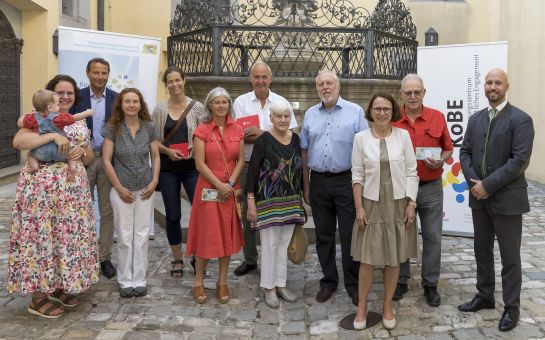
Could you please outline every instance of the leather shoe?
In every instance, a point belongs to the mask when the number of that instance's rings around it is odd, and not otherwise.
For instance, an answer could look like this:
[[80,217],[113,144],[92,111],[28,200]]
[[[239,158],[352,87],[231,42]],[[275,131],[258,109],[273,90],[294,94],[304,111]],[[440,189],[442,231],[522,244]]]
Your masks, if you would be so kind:
[[433,307],[439,306],[441,302],[441,298],[437,290],[437,286],[426,286],[428,287],[424,287],[424,294],[426,298],[426,301],[429,306],[435,306]]
[[398,283],[396,287],[396,289],[393,296],[393,300],[397,301],[403,298],[404,294],[408,292],[408,284]]
[[520,313],[519,309],[514,307],[506,307],[503,314],[498,326],[499,330],[503,332],[505,332],[515,328],[519,319]]
[[316,296],[316,300],[321,303],[325,302],[330,299],[336,289],[337,288],[334,289],[330,288],[322,287]]
[[234,274],[237,276],[242,276],[248,274],[249,272],[254,270],[257,269],[257,264],[249,264],[245,261],[244,261],[234,270]]
[[105,277],[109,279],[113,278],[116,274],[116,271],[110,260],[105,260],[100,263],[100,265],[102,273]]
[[495,303],[494,301],[486,300],[483,298],[479,296],[475,296],[472,300],[458,306],[458,310],[465,312],[475,312],[482,309],[494,309],[495,307]]

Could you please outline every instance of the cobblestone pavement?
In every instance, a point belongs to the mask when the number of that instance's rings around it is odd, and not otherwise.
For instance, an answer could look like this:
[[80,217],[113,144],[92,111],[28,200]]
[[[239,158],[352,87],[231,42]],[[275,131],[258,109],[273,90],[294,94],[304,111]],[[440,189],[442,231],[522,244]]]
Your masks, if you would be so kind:
[[[209,266],[210,274],[205,283],[209,300],[205,305],[194,305],[191,287],[193,274],[189,266],[185,266],[183,278],[171,278],[168,273],[171,257],[164,231],[158,226],[155,240],[150,242],[148,282],[149,294],[144,298],[119,299],[117,282],[103,278],[81,297],[81,304],[58,319],[48,320],[31,315],[26,310],[30,297],[7,294],[5,289],[7,266],[10,213],[14,195],[0,189],[0,338],[11,339],[27,338],[40,339],[223,339],[273,338],[288,339],[353,339],[376,338],[419,339],[545,338],[545,186],[531,182],[530,187],[532,211],[524,216],[522,247],[523,272],[521,322],[513,331],[502,333],[496,329],[502,310],[500,264],[496,246],[496,309],[470,313],[458,312],[457,305],[473,296],[475,292],[475,265],[471,238],[443,237],[442,272],[439,284],[442,301],[441,307],[430,307],[425,303],[420,283],[419,260],[414,268],[409,292],[395,306],[399,325],[392,331],[385,330],[381,324],[360,332],[343,330],[338,327],[338,321],[355,310],[344,290],[339,288],[332,299],[323,304],[317,303],[314,297],[319,288],[320,268],[314,247],[310,246],[307,260],[301,266],[289,265],[288,286],[301,298],[295,303],[282,302],[278,311],[265,306],[259,286],[258,271],[238,279],[231,273],[241,260],[241,254],[233,257],[230,267],[229,284],[232,294],[231,302],[222,306],[214,296],[218,265],[217,261],[212,261]],[[375,272],[375,284],[370,295],[371,310],[381,312],[382,286],[381,271]],[[337,262],[340,269],[339,248]]]

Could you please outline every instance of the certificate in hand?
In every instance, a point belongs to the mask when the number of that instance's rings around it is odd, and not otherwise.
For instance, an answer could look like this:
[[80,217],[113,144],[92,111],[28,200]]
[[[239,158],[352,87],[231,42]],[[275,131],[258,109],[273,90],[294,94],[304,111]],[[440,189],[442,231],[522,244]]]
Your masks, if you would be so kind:
[[442,149],[439,147],[416,147],[416,159],[418,160],[422,160],[430,158],[434,160],[441,160],[441,153]]
[[236,124],[243,128],[243,129],[251,127],[255,127],[259,128],[259,117],[256,113],[256,115],[247,116],[236,119]]
[[180,157],[186,158],[189,157],[188,143],[179,143],[177,144],[170,144],[169,147],[171,149],[176,150]]

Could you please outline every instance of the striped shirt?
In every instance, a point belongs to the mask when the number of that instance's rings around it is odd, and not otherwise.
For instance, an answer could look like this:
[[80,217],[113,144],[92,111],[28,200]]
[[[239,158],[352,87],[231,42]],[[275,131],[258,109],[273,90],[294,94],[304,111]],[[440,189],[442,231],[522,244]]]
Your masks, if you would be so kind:
[[[401,109],[402,118],[396,122],[392,122],[391,125],[404,129],[408,131],[414,148],[419,147],[439,147],[444,151],[449,151],[453,150],[453,146],[444,115],[440,111],[430,108],[424,106],[421,115],[415,119],[414,123],[409,119],[405,113],[404,105]],[[431,169],[426,167],[423,160],[417,160],[417,172],[421,182],[425,182],[435,180],[441,177],[443,171],[443,167],[436,169]]]

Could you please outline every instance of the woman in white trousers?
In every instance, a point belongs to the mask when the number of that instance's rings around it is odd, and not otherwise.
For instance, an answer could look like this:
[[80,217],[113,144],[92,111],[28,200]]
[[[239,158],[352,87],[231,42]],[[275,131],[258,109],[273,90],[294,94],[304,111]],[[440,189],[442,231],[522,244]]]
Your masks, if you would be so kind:
[[272,102],[270,109],[270,118],[273,128],[263,133],[255,142],[248,170],[246,181],[247,203],[247,218],[254,230],[259,230],[261,241],[261,281],[260,286],[264,289],[266,304],[273,308],[279,308],[278,296],[287,301],[294,302],[298,297],[286,288],[287,266],[287,249],[294,230],[294,225],[298,223],[304,223],[304,216],[302,205],[302,176],[300,139],[297,134],[293,133],[289,130],[291,115],[289,103],[282,101]]

